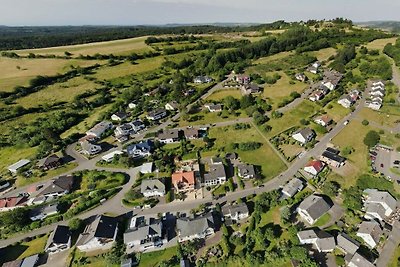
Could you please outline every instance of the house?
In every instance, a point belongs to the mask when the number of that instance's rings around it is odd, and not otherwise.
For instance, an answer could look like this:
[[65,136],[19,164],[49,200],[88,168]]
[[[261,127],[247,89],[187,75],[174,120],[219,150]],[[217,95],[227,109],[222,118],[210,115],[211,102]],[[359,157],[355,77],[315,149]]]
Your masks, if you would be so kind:
[[167,102],[169,103],[165,104],[165,109],[170,111],[174,111],[179,109],[179,105],[177,101],[170,101],[172,102]]
[[374,110],[379,110],[382,106],[383,101],[379,99],[382,99],[380,98],[374,98],[377,100],[366,100],[365,102],[365,106]]
[[360,247],[360,243],[357,241],[348,236],[347,234],[342,232],[343,233],[339,233],[336,238],[337,243],[337,247],[344,252],[344,253],[353,255],[359,248]]
[[320,66],[321,66],[321,63],[317,61],[313,63],[306,69],[310,72],[314,74],[317,74]]
[[320,158],[320,160],[329,165],[333,167],[339,168],[340,167],[344,165],[346,160],[346,159],[338,154],[341,152],[333,148],[328,147],[322,154]]
[[135,120],[130,123],[132,126],[135,133],[136,133],[146,128],[146,127],[142,120],[141,119],[137,119]]
[[304,187],[303,181],[297,178],[295,178],[291,180],[282,188],[282,194],[286,197],[292,197],[302,190]]
[[177,192],[184,192],[193,191],[195,188],[196,179],[195,178],[195,173],[194,171],[191,171],[187,172],[176,172],[172,174],[172,184]]
[[376,96],[383,97],[385,94],[385,90],[378,88],[374,89],[373,88],[370,92],[370,96]]
[[145,174],[152,173],[153,171],[153,162],[147,162],[142,164],[140,169],[140,173]]
[[153,111],[152,111],[148,113],[146,117],[148,120],[155,121],[159,120],[166,117],[167,115],[167,111],[164,109],[158,109]]
[[124,112],[118,112],[114,113],[111,117],[111,120],[114,121],[120,121],[125,120],[128,116],[128,114]]
[[180,140],[180,130],[178,129],[166,129],[161,133],[159,133],[157,137],[160,143],[167,144],[177,142]]
[[366,214],[365,213],[365,218],[370,220],[377,219],[382,221],[389,217],[396,209],[397,203],[396,199],[389,193],[384,191],[379,191],[375,189],[367,189],[363,191],[367,195],[365,199],[364,205]]
[[222,105],[220,104],[205,104],[205,106],[209,111],[210,112],[221,112],[222,110]]
[[200,134],[198,129],[194,128],[185,128],[184,130],[184,134],[185,138],[190,140],[197,139],[199,138]]
[[165,195],[166,191],[165,189],[165,185],[162,179],[144,179],[141,183],[141,193],[146,197],[161,197]]
[[94,221],[87,225],[83,233],[80,234],[77,241],[76,246],[80,251],[87,252],[97,250],[109,250],[115,242],[118,228],[118,223],[116,218],[111,217],[103,215],[97,215]]
[[57,214],[58,212],[57,204],[52,204],[50,205],[44,206],[31,210],[29,217],[31,221],[43,220],[44,219],[49,216]]
[[250,84],[246,84],[241,87],[241,91],[243,95],[257,94],[261,92],[259,85],[252,83]]
[[128,104],[128,108],[131,109],[133,109],[137,107],[137,104],[134,102],[132,102]]
[[11,186],[10,182],[8,181],[0,181],[0,192],[4,191],[5,190]]
[[334,237],[328,233],[322,230],[315,230],[311,229],[309,230],[299,231],[297,234],[300,244],[304,245],[306,244],[310,244],[314,245],[316,249],[320,252],[330,252],[334,250],[336,246],[336,243]]
[[325,86],[331,90],[331,91],[335,89],[341,80],[343,76],[342,74],[336,71],[332,70],[327,70],[325,71],[324,72],[324,77],[322,83]]
[[308,222],[309,224],[313,224],[323,215],[330,210],[331,206],[323,197],[313,194],[312,194],[301,202],[301,203],[297,209],[297,211],[301,218]]
[[142,252],[155,247],[160,246],[168,241],[163,236],[163,229],[164,227],[161,219],[155,218],[150,217],[146,218],[143,216],[133,216],[130,221],[130,224],[126,232],[124,233],[123,238],[128,251]]
[[1,198],[0,201],[0,212],[7,211],[17,208],[22,207],[27,205],[27,202],[28,198],[24,196],[22,197],[13,197]]
[[295,79],[302,82],[306,82],[307,80],[307,76],[303,73],[296,73],[295,75]]
[[104,160],[106,162],[112,162],[114,160],[115,156],[120,156],[124,154],[123,152],[119,150],[114,150],[116,151],[113,151],[103,156],[102,155],[102,160]]
[[71,192],[73,186],[74,178],[72,175],[64,175],[66,176],[61,176],[56,179],[51,181],[39,192],[38,196],[51,197],[58,197],[67,194]]
[[59,167],[62,163],[62,159],[55,154],[53,154],[49,156],[40,160],[39,160],[37,165],[40,169],[45,171]]
[[67,250],[71,247],[71,232],[68,226],[61,225],[57,225],[55,229],[50,235],[48,239],[45,247],[45,251],[50,254],[52,254]]
[[376,266],[362,256],[357,252],[351,257],[351,258],[347,266],[350,267],[374,267]]
[[251,80],[249,76],[245,75],[238,75],[234,76],[234,81],[235,81],[240,84],[242,85],[249,84]]
[[311,174],[315,176],[322,171],[325,165],[322,161],[318,160],[312,160],[308,162],[304,168],[304,171]]
[[212,164],[211,163],[209,172],[205,174],[204,175],[203,185],[206,186],[212,186],[225,183],[227,178],[226,175],[225,168],[223,164]]
[[332,119],[327,115],[321,115],[323,116],[318,116],[318,117],[314,119],[314,122],[324,127],[328,126],[332,123]]
[[362,238],[367,245],[372,249],[378,244],[383,233],[380,224],[375,221],[363,221],[359,226],[359,227],[358,231],[356,235]]
[[342,95],[337,102],[337,103],[341,105],[345,108],[349,108],[354,104],[353,99],[349,96],[351,95],[346,94],[344,95]]
[[101,152],[102,150],[101,146],[96,144],[94,144],[86,140],[82,142],[81,143],[81,152],[86,155],[91,156],[95,155]]
[[2,267],[35,267],[39,259],[39,254],[35,254],[35,255],[30,256],[23,259],[16,260],[8,262],[3,263]]
[[105,121],[103,121],[97,124],[92,128],[86,132],[86,135],[91,136],[92,136],[99,139],[106,131],[113,128],[113,124],[111,122]]
[[325,95],[323,91],[321,90],[317,90],[315,91],[309,96],[309,100],[313,102],[315,102],[321,100],[323,98],[324,98]]
[[116,137],[123,136],[128,136],[133,133],[135,133],[135,131],[133,125],[130,123],[125,123],[121,125],[120,125],[115,128],[114,133]]
[[222,209],[222,214],[227,218],[236,221],[236,222],[247,218],[249,217],[249,211],[247,206],[246,203],[237,203],[239,204],[229,205],[225,205]]
[[26,159],[23,159],[9,166],[8,169],[9,170],[11,174],[16,175],[18,170],[21,168],[22,168],[26,166],[30,163],[30,160]]
[[238,172],[237,173],[240,178],[246,179],[255,178],[256,176],[256,174],[254,166],[249,164],[239,164],[237,167]]
[[141,141],[138,143],[130,145],[126,148],[127,150],[128,155],[133,158],[141,158],[149,156],[152,154],[154,147],[154,142],[149,139],[148,139],[144,141]]
[[197,84],[210,83],[214,80],[211,77],[207,76],[198,76],[194,78],[193,82]]
[[218,227],[218,219],[215,213],[211,212],[204,215],[194,218],[190,218],[186,217],[177,219],[177,225],[178,241],[183,242],[195,239],[203,239],[208,237],[214,234]]
[[296,132],[292,135],[292,139],[293,138],[297,141],[303,144],[305,144],[309,142],[315,137],[315,133],[309,128],[304,128]]

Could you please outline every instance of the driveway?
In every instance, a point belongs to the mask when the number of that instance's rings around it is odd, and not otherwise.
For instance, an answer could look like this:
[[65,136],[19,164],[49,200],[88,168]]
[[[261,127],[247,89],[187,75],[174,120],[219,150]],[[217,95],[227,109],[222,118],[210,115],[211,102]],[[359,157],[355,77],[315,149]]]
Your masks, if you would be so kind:
[[70,250],[66,250],[64,251],[50,255],[48,255],[47,262],[44,264],[39,266],[50,267],[65,267],[68,256],[70,252]]

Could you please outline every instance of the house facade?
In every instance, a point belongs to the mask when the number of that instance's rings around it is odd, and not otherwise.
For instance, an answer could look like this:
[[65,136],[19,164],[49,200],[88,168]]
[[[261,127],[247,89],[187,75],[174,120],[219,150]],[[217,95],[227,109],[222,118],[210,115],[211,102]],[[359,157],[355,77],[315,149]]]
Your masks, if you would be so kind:
[[315,223],[320,217],[330,210],[331,206],[323,197],[313,194],[303,200],[297,209],[297,211],[301,218],[307,222],[311,225]]
[[141,193],[146,197],[160,197],[164,196],[166,192],[165,185],[161,179],[146,179],[142,181],[141,186]]

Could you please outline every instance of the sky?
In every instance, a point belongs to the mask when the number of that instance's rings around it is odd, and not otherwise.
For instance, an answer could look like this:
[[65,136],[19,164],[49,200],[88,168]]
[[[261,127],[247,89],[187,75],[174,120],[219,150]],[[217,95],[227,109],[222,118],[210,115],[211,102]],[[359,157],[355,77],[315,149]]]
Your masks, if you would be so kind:
[[358,21],[389,20],[400,20],[400,1],[396,0],[283,0],[0,0],[0,25],[17,26],[66,25],[133,25],[156,24],[187,23],[245,22],[256,23],[272,22],[278,20],[295,21],[313,19],[328,19],[338,17],[343,17]]

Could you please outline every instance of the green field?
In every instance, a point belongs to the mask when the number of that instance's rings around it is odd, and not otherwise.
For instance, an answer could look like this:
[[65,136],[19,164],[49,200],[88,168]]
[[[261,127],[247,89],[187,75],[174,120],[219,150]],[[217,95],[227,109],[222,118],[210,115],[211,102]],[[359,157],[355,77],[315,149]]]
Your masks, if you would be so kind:
[[25,158],[29,159],[35,156],[35,155],[37,148],[35,147],[14,146],[12,147],[8,147],[0,148],[0,156],[2,160],[0,162],[0,173],[8,173],[7,167],[10,165],[15,163],[20,160]]
[[31,240],[33,241],[26,242],[22,242],[22,243],[7,247],[2,251],[2,256],[0,259],[0,263],[11,261],[18,259],[23,259],[30,256],[44,252],[44,250],[47,240],[48,236],[44,235],[43,237],[38,238]]
[[12,91],[15,86],[25,86],[29,85],[29,81],[33,78],[39,75],[46,76],[44,75],[50,76],[55,75],[58,73],[63,73],[71,69],[71,66],[78,66],[85,67],[101,63],[100,61],[88,60],[79,60],[75,59],[71,60],[63,59],[31,59],[23,58],[17,59],[2,57],[0,57],[0,91]]
[[367,48],[370,49],[378,49],[378,50],[382,51],[385,45],[389,43],[390,43],[394,44],[397,38],[398,37],[394,37],[392,38],[378,39],[371,42],[366,45]]
[[[343,118],[350,113],[351,110],[345,108],[339,104],[338,104],[336,100],[332,101],[330,103],[324,107],[324,111],[326,112],[329,117],[333,119],[333,121],[337,122]],[[329,105],[333,106],[331,107],[333,108],[328,108]]]
[[142,254],[140,259],[139,266],[144,267],[154,267],[158,266],[160,262],[171,259],[174,255],[175,257],[177,252],[177,246],[155,252],[151,252],[143,254]]
[[249,142],[258,142],[263,144],[259,149],[252,151],[242,151],[236,150],[243,162],[256,165],[261,167],[262,173],[266,179],[270,179],[274,177],[284,170],[286,166],[266,141],[254,127],[244,130],[234,130],[233,127],[215,127],[210,129],[209,134],[209,138],[215,138],[216,142],[214,148],[219,149],[224,148],[224,152],[231,152],[230,144],[234,143]]
[[207,101],[222,101],[225,97],[230,96],[235,97],[233,98],[240,99],[242,96],[241,91],[238,89],[224,89],[215,92],[208,97],[207,96]]
[[73,45],[56,47],[35,49],[17,50],[15,52],[22,56],[28,55],[30,53],[41,55],[47,55],[51,54],[60,56],[64,56],[64,52],[67,51],[73,54],[72,56],[87,55],[95,55],[96,53],[103,54],[128,55],[134,52],[137,53],[145,52],[153,50],[150,46],[146,45],[144,41],[147,39],[147,35],[143,37],[133,38],[127,39],[110,41],[90,43],[88,44]]
[[325,48],[311,53],[320,61],[325,61],[329,59],[332,56],[336,54],[336,49],[329,47],[331,48]]

